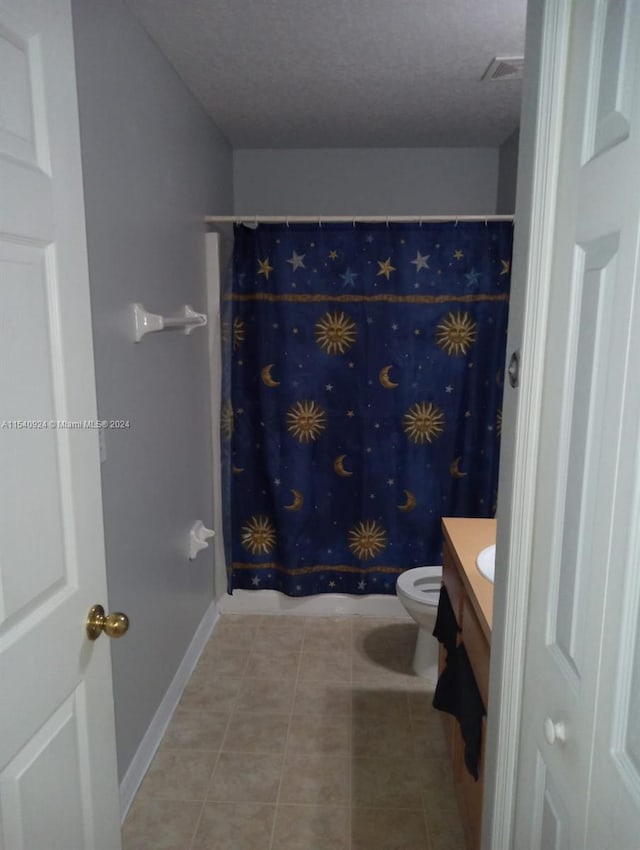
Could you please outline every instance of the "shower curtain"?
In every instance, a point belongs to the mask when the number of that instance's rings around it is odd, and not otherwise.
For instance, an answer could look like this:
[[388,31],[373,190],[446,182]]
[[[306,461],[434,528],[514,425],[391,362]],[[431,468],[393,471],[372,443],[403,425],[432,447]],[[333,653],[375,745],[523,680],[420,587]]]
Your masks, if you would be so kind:
[[226,350],[222,424],[225,524],[229,588],[275,589],[295,597],[329,592],[393,594],[398,573],[415,566],[441,563],[441,516],[489,517],[495,514],[512,240],[511,222],[236,225],[233,260],[223,304],[223,342]]

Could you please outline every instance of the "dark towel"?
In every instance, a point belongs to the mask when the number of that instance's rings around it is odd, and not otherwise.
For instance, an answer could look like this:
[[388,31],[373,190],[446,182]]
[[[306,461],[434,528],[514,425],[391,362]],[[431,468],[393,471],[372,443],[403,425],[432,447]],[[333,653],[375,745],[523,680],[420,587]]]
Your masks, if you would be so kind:
[[438,680],[433,700],[433,707],[454,715],[459,722],[464,745],[464,757],[467,770],[477,781],[479,774],[479,765],[481,750],[482,720],[486,713],[482,700],[464,644],[457,645],[458,626],[446,588],[442,587],[440,597],[436,622],[433,634],[446,648],[446,664]]
[[445,666],[438,680],[433,700],[433,706],[437,709],[457,716],[458,710],[457,657],[457,636],[460,632],[446,588],[442,586],[440,594],[437,616],[433,634],[446,649],[446,659]]
[[436,622],[434,627],[433,634],[439,642],[443,644],[448,652],[456,647],[459,630],[457,622],[446,587],[442,585],[440,593]]
[[470,662],[463,643],[457,649],[458,658],[456,664],[458,695],[458,710],[456,715],[460,726],[462,737],[465,743],[464,754],[465,764],[470,774],[477,780],[479,776],[479,766],[481,751],[482,727],[482,720],[486,713]]

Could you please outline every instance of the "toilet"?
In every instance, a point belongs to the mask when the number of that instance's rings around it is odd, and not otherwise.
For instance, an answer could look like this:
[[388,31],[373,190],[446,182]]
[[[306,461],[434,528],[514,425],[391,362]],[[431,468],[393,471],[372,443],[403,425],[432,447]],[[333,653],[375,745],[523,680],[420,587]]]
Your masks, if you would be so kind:
[[425,566],[407,570],[398,577],[396,585],[396,593],[403,606],[419,626],[413,662],[413,671],[419,676],[436,683],[438,674],[438,642],[432,634],[435,623],[442,579],[442,566]]

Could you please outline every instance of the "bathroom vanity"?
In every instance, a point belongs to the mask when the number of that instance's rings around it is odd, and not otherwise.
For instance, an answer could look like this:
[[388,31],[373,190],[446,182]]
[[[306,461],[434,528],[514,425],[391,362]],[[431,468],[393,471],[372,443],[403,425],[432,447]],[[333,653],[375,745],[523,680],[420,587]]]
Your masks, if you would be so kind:
[[[460,632],[458,640],[464,644],[484,706],[488,708],[489,673],[493,604],[493,584],[481,574],[476,565],[476,556],[485,548],[496,542],[496,521],[491,519],[459,518],[443,518],[442,525],[444,536],[443,561],[443,582],[447,590]],[[470,850],[479,850],[481,828],[486,717],[483,722],[480,776],[476,782],[464,765],[464,745],[457,720],[449,715],[444,715],[449,726],[455,783],[458,799],[470,840]],[[439,667],[441,672],[444,666],[445,652],[441,647]]]

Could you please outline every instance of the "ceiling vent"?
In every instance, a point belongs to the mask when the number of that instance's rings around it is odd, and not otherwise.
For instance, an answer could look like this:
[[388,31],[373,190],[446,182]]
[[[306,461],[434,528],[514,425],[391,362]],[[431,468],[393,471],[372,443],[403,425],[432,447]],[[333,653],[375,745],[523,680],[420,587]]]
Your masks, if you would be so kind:
[[493,59],[484,73],[481,79],[485,81],[513,80],[523,78],[524,57],[518,56],[516,57],[497,57]]

